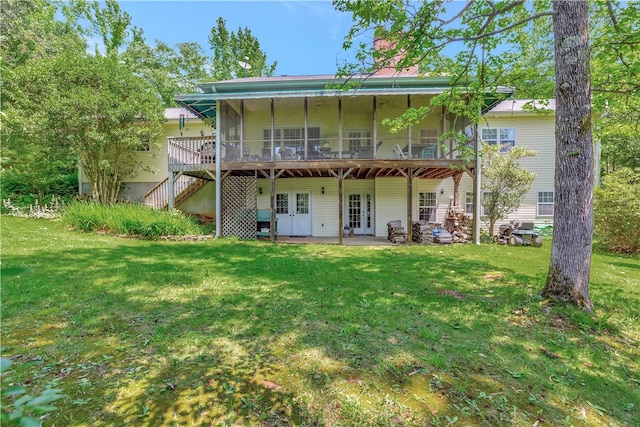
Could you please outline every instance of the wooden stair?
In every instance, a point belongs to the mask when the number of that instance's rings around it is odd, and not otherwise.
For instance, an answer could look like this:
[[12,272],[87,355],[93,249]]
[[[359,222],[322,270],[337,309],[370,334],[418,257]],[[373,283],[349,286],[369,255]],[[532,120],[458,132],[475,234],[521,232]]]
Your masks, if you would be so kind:
[[175,206],[177,206],[194,194],[200,189],[206,185],[209,181],[202,179],[196,178],[195,181],[186,188],[181,192],[175,196]]
[[[174,190],[175,194],[174,199],[174,205],[177,206],[195,193],[210,181],[207,180],[181,175],[176,181],[174,185]],[[160,209],[168,209],[168,193],[169,189],[167,177],[161,182],[156,185],[156,186],[143,196],[144,203],[145,205]]]

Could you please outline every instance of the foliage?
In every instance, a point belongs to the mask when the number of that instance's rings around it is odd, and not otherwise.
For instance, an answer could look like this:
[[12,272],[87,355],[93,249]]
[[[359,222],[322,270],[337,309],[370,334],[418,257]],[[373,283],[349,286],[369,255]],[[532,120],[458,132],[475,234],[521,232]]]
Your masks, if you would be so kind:
[[61,211],[64,205],[54,194],[48,203],[41,204],[37,198],[28,207],[28,211],[20,206],[13,203],[11,199],[2,199],[2,211],[7,213],[13,216],[35,218],[41,218],[52,219],[57,218],[61,215]]
[[43,198],[45,194],[65,195],[73,192],[72,183],[78,160],[58,141],[48,142],[45,137],[35,130],[36,124],[32,122],[32,110],[18,109],[14,101],[17,94],[13,91],[15,76],[31,64],[57,56],[66,51],[84,52],[85,43],[74,30],[72,25],[55,19],[56,9],[52,3],[44,0],[24,1],[9,0],[2,3],[3,33],[0,39],[1,71],[3,83],[3,89],[1,93],[2,115],[0,138],[0,166],[2,170],[1,190],[3,198],[11,197],[15,200],[23,198]]
[[174,49],[162,41],[156,40],[154,47],[148,45],[142,36],[141,31],[135,35],[134,40],[128,47],[121,57],[137,74],[142,77],[154,88],[165,107],[171,107],[176,105],[174,98],[176,94],[198,92],[197,83],[209,79],[208,70],[210,62],[202,48],[198,43],[190,42],[177,43]]
[[640,171],[625,168],[614,172],[604,177],[603,185],[596,187],[594,201],[594,217],[596,232],[600,240],[609,250],[617,252],[634,252],[640,250]]
[[505,218],[511,213],[515,212],[519,207],[526,194],[530,189],[536,177],[535,173],[520,167],[518,160],[527,157],[537,156],[538,152],[522,146],[516,146],[502,154],[500,145],[491,145],[482,141],[483,156],[482,175],[482,189],[484,193],[482,200],[482,205],[484,209],[484,214],[481,218],[488,226],[489,233],[493,237],[495,223]]
[[184,215],[179,211],[167,212],[136,204],[124,204],[106,205],[87,202],[76,202],[66,207],[62,216],[62,221],[74,228],[87,232],[100,232],[110,234],[141,237],[151,239],[155,239],[162,236],[181,235],[197,235],[202,234],[203,230],[194,218]]
[[[244,77],[273,76],[278,62],[268,64],[266,54],[260,48],[259,42],[252,34],[250,28],[238,28],[237,32],[227,30],[225,20],[219,16],[216,26],[212,28],[209,37],[209,43],[213,53],[212,75],[215,80],[227,80]],[[239,61],[246,62],[252,68],[243,68]]]
[[607,173],[623,167],[640,168],[640,90],[640,57],[637,53],[640,48],[640,4],[635,1],[630,2],[608,1],[606,2],[591,2],[590,27],[591,74],[592,78],[594,110],[597,114],[595,121],[595,131],[602,144],[602,173]]
[[91,182],[93,200],[108,203],[117,200],[123,182],[136,175],[141,166],[137,158],[137,151],[155,143],[160,133],[163,119],[162,108],[157,97],[150,91],[145,81],[135,75],[114,56],[79,56],[72,53],[66,53],[60,56],[17,69],[11,83],[12,105],[18,112],[31,111],[30,116],[21,121],[21,129],[27,129],[35,136],[44,140],[49,144],[59,144],[81,159],[83,175]]
[[11,360],[4,357],[0,359],[0,370],[2,390],[0,394],[2,401],[0,419],[3,426],[11,424],[26,427],[38,427],[43,425],[38,417],[53,412],[58,408],[50,404],[66,396],[61,393],[61,389],[46,387],[39,395],[34,397],[27,394],[27,390],[24,386],[16,385],[11,382],[12,371],[8,371],[12,364]]
[[154,425],[443,426],[457,418],[456,425],[482,426],[533,425],[588,426],[639,426],[640,328],[640,255],[614,255],[593,251],[592,293],[600,308],[590,315],[572,307],[549,307],[537,294],[549,263],[550,245],[540,248],[487,245],[340,246],[212,239],[201,242],[146,241],[71,231],[60,222],[2,216],[2,301],[3,356],[23,355],[25,361],[41,354],[43,364],[16,375],[14,380],[41,389],[53,381],[69,395],[65,408],[49,416],[48,425]]

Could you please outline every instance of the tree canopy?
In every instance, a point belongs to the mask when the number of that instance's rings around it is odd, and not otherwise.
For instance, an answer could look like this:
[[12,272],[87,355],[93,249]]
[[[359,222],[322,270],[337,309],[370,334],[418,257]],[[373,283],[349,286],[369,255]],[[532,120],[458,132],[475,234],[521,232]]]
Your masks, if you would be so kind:
[[[5,197],[10,193],[34,193],[40,195],[60,191],[64,183],[66,192],[75,187],[77,163],[81,160],[83,173],[91,182],[94,198],[104,202],[116,201],[122,183],[137,174],[141,166],[135,160],[137,151],[155,144],[163,117],[163,107],[175,106],[174,95],[197,92],[197,83],[204,80],[243,77],[245,71],[237,61],[246,61],[252,68],[246,70],[247,76],[272,75],[277,63],[268,64],[258,41],[247,28],[232,32],[226,30],[224,19],[219,18],[211,31],[210,46],[213,54],[209,54],[196,42],[181,42],[172,47],[157,39],[153,45],[146,41],[143,30],[132,25],[132,19],[115,0],[100,2],[88,0],[73,0],[63,3],[46,0],[23,1],[7,0],[2,3],[3,33],[0,41],[3,88],[1,96],[3,110],[1,140],[2,192]],[[95,45],[89,46],[87,40],[98,40]]]

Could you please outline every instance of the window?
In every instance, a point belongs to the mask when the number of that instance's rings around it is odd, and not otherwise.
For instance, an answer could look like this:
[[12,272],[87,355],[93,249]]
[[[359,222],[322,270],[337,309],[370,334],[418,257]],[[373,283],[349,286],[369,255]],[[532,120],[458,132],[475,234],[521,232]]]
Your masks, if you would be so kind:
[[473,213],[474,204],[473,199],[473,192],[466,192],[465,199],[465,213]]
[[[274,147],[285,147],[291,149],[293,153],[304,150],[304,128],[277,128],[275,130]],[[309,150],[317,150],[319,145],[320,133],[320,127],[309,127],[308,132]],[[270,150],[271,144],[271,129],[263,129],[263,148]]]
[[437,216],[436,192],[419,192],[419,220],[422,220],[430,222],[436,222]]
[[493,192],[491,191],[484,191],[482,195],[481,206],[481,215],[483,216],[487,215],[488,209],[484,206],[492,207],[494,207],[493,206],[495,202],[493,199]]
[[554,191],[539,191],[538,194],[538,202],[537,207],[539,216],[554,216]]
[[438,130],[436,129],[422,129],[420,132],[420,144],[437,144],[438,142]]
[[296,213],[299,214],[309,214],[309,194],[307,193],[297,193],[296,196]]
[[276,196],[276,214],[287,214],[289,213],[289,209],[288,194],[286,193],[277,193]]
[[501,152],[505,152],[508,151],[515,146],[515,128],[483,128],[481,132],[481,137],[484,142],[491,145],[501,145]]
[[347,133],[348,149],[349,151],[356,152],[360,151],[360,148],[365,147],[372,147],[372,141],[371,132],[361,131],[350,131]]
[[[270,151],[271,145],[271,129],[265,129],[263,132],[263,148],[265,149],[269,149]],[[279,129],[275,129],[274,147],[280,147],[281,145],[281,130]]]

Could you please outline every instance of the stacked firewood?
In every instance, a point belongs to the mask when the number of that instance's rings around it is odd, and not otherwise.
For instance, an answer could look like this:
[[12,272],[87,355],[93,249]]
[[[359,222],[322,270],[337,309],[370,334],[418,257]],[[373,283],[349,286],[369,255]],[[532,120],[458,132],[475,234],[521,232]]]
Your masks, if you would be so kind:
[[402,225],[400,220],[394,220],[387,223],[388,229],[388,239],[393,243],[407,243],[407,232]]
[[430,244],[434,242],[433,239],[433,227],[427,222],[429,221],[421,220],[419,221],[414,221],[412,228],[412,238],[414,242]]
[[472,221],[470,217],[464,214],[464,211],[458,207],[450,207],[444,221],[444,228],[451,234],[453,243],[460,243],[472,241],[471,227],[472,229]]

